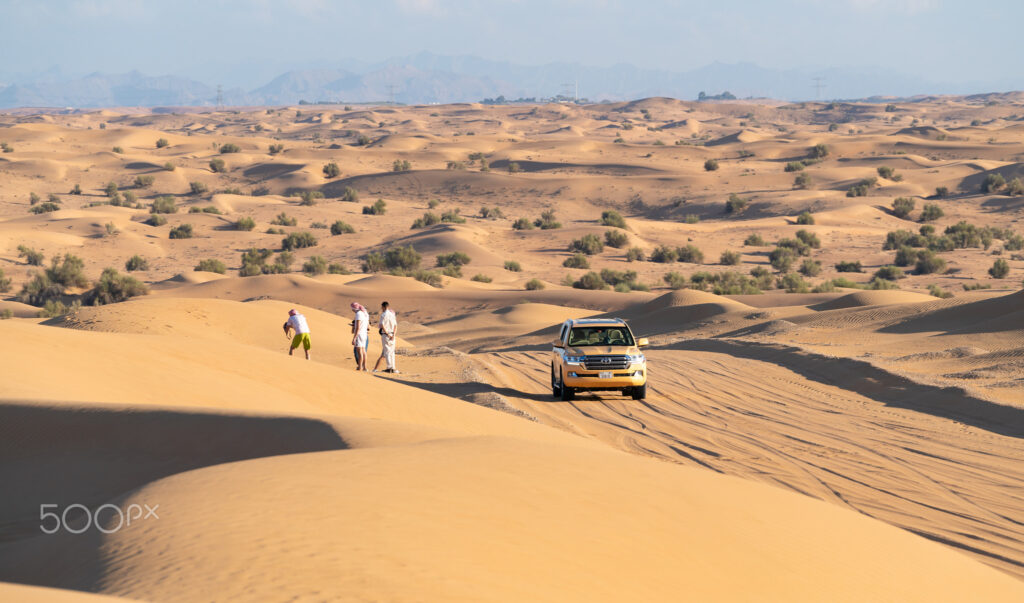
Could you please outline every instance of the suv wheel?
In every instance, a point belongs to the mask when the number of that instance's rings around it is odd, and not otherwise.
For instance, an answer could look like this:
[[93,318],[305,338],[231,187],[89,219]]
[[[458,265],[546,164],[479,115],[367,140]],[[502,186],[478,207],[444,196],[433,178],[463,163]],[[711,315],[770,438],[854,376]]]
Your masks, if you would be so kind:
[[563,401],[569,401],[573,400],[575,392],[574,393],[574,388],[565,385],[563,380],[561,378],[562,376],[560,371],[560,399]]
[[642,400],[646,398],[646,391],[647,387],[646,383],[643,385],[632,388],[632,398],[635,400]]
[[562,388],[560,383],[556,381],[554,372],[554,368],[552,365],[551,370],[551,382],[552,396],[557,399],[561,397],[562,393]]

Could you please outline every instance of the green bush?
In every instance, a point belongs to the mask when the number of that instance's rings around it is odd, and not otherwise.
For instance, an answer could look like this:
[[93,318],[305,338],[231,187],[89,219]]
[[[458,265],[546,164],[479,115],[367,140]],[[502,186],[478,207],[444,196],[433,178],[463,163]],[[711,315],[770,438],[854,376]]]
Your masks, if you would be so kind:
[[1015,234],[1008,235],[1004,240],[1004,244],[1003,249],[1007,251],[1018,251],[1024,249],[1024,238],[1019,234],[1013,233]]
[[170,229],[169,234],[169,239],[188,239],[193,237],[193,229],[192,224],[184,223]]
[[936,188],[935,196],[939,198],[945,198],[949,195],[949,191],[948,187],[941,186]]
[[627,261],[631,262],[636,261],[640,261],[644,260],[644,254],[643,250],[639,247],[632,247],[627,251],[626,256]]
[[533,291],[534,290],[541,290],[545,288],[544,283],[538,279],[534,278],[525,283],[525,289]]
[[565,259],[562,266],[569,268],[586,269],[590,268],[588,257],[581,253],[576,253]]
[[271,144],[268,149],[270,154],[274,155],[283,152],[284,148],[284,144]]
[[860,261],[841,261],[835,265],[835,269],[839,272],[862,272],[862,266]]
[[695,224],[700,222],[700,217],[695,214],[686,214],[683,219],[683,222],[687,224]]
[[698,264],[702,263],[704,259],[704,255],[702,251],[691,243],[685,246],[676,248],[678,261],[682,262]]
[[997,279],[1003,279],[1009,274],[1010,268],[1009,263],[1004,259],[1001,258],[996,260],[993,265],[988,271],[989,275]]
[[316,204],[317,200],[322,199],[324,196],[322,192],[318,191],[304,191],[300,193],[300,206],[312,206]]
[[769,261],[774,269],[781,273],[785,273],[789,272],[797,257],[797,253],[790,247],[777,247],[769,253]]
[[126,271],[143,271],[149,269],[149,265],[148,260],[138,255],[134,255],[126,261],[125,266]]
[[720,259],[720,263],[723,265],[739,265],[741,261],[741,254],[737,252],[728,250],[721,252]]
[[780,277],[778,281],[778,287],[785,290],[788,293],[805,293],[809,291],[809,285],[801,276],[795,273],[787,273]]
[[437,213],[429,212],[424,213],[423,217],[415,220],[411,227],[413,229],[417,229],[432,226],[441,222],[441,218]]
[[466,219],[460,215],[460,210],[457,208],[450,210],[448,210],[442,213],[441,218],[441,222],[450,223],[465,223]]
[[801,229],[796,232],[797,239],[806,245],[811,248],[817,249],[821,247],[820,241],[816,234],[806,230]]
[[875,276],[868,284],[867,288],[874,290],[881,290],[898,289],[899,287],[893,282],[889,280],[876,277]]
[[312,247],[317,245],[317,240],[313,234],[308,232],[295,232],[287,235],[282,241],[282,248],[287,251],[291,251],[298,249]]
[[222,212],[214,206],[209,206],[203,207],[193,206],[189,208],[189,213],[192,214],[205,213],[210,214],[221,215]]
[[676,248],[663,245],[658,245],[650,255],[650,261],[661,263],[672,263],[677,261],[679,257],[678,252]]
[[344,188],[341,198],[342,201],[349,202],[357,202],[359,199],[359,195],[357,191],[353,188],[348,186]]
[[503,219],[504,215],[500,208],[496,206],[493,208],[489,208],[485,206],[480,208],[479,217],[485,219]]
[[24,257],[28,265],[41,266],[44,258],[44,254],[35,250],[36,249],[28,247],[25,245],[19,245],[17,248],[19,253],[18,254],[19,258]]
[[669,288],[678,290],[679,289],[686,288],[687,284],[687,277],[679,273],[672,271],[670,271],[663,276],[663,280]]
[[521,172],[521,167],[519,163],[515,162],[509,162],[508,167],[508,173],[513,174]]
[[747,237],[744,241],[744,246],[765,246],[766,243],[760,234],[755,233],[747,236]]
[[983,242],[981,231],[975,226],[965,221],[961,221],[954,225],[950,226],[945,229],[945,234],[950,237],[955,248],[981,247]]
[[989,173],[983,181],[981,188],[981,193],[993,193],[997,192],[1004,187],[1006,183],[1004,178],[1001,174],[995,173]]
[[297,225],[297,219],[293,217],[289,216],[284,212],[280,212],[271,223],[272,225],[287,226],[292,227]]
[[340,167],[334,162],[330,162],[325,164],[322,169],[323,173],[326,178],[333,178],[338,177],[341,173]]
[[226,266],[222,261],[215,259],[203,259],[195,266],[194,271],[199,271],[210,272],[220,274],[225,274],[226,270]]
[[879,177],[887,179],[892,180],[895,174],[894,168],[887,166],[881,166],[876,169]]
[[368,215],[385,215],[386,211],[386,202],[382,199],[378,199],[373,205],[367,206],[362,207],[362,213]]
[[874,275],[874,278],[879,279],[883,279],[893,281],[904,277],[903,270],[896,266],[890,265],[888,266],[884,266],[877,270]]
[[173,197],[169,196],[161,196],[154,199],[150,206],[151,213],[158,214],[167,214],[176,213],[178,210]]
[[833,282],[829,281],[825,281],[820,283],[811,290],[811,292],[816,293],[829,293],[834,292],[836,288]]
[[735,213],[740,213],[747,207],[749,200],[740,197],[734,193],[732,193],[727,201],[725,205],[725,212],[730,214]]
[[207,185],[201,182],[194,181],[190,183],[190,188],[191,194],[195,195],[199,195],[207,192],[208,190]]
[[471,278],[472,281],[486,283],[491,283],[493,279],[490,277],[483,274],[478,273]]
[[114,268],[109,267],[104,269],[94,288],[86,292],[83,296],[83,302],[92,305],[100,305],[121,302],[133,297],[148,294],[149,290],[147,286],[133,277],[119,274]]
[[237,153],[241,151],[241,148],[237,144],[231,143],[225,143],[219,148],[219,152],[222,154]]
[[715,171],[719,169],[719,162],[715,159],[707,159],[704,164],[704,169],[707,171]]
[[466,253],[458,251],[437,255],[436,258],[436,266],[440,267],[468,265],[471,261],[471,259]]
[[549,209],[542,212],[541,217],[534,221],[535,226],[536,226],[543,230],[554,229],[562,228],[561,222],[556,221],[556,216],[553,209]]
[[428,207],[429,209],[433,209],[437,208],[440,204],[440,200],[436,199],[431,199],[433,200],[428,201]]
[[804,259],[798,271],[805,276],[810,277],[814,277],[819,275],[821,271],[821,262],[807,258],[808,259]]
[[1006,187],[1006,194],[1012,196],[1019,196],[1024,195],[1024,184],[1019,177],[1015,177],[1007,183]]
[[799,225],[814,225],[815,221],[813,215],[807,211],[803,211],[797,218],[796,223]]
[[167,139],[163,138],[159,138],[156,142],[156,147],[159,148],[163,148],[168,146],[169,145],[169,141]]
[[777,243],[777,247],[788,248],[792,250],[795,254],[803,256],[810,255],[811,247],[805,243],[802,239],[796,239],[782,238]]
[[223,159],[218,157],[213,159],[209,162],[209,166],[212,172],[217,173],[222,173],[226,172],[226,165]]
[[403,247],[396,246],[388,249],[382,253],[378,252],[372,252],[366,256],[363,266],[363,272],[377,272],[387,270],[412,271],[418,269],[421,261],[421,255],[410,246]]
[[600,275],[595,272],[589,272],[573,283],[574,288],[590,290],[602,290],[608,288],[608,284],[604,282]]
[[165,171],[175,171],[176,167],[172,162],[168,161],[161,167]]
[[394,172],[403,172],[411,170],[411,163],[407,160],[400,160],[396,159],[393,163],[392,170]]
[[[269,250],[252,248],[242,254],[241,259],[241,263],[240,276],[246,277],[264,274],[267,260],[273,253]],[[200,262],[200,266],[203,266],[203,262]],[[210,260],[211,262],[216,260]]]
[[811,187],[812,181],[810,174],[806,172],[800,172],[794,179],[793,187],[796,189],[807,189]]
[[138,188],[149,188],[153,184],[155,180],[154,176],[150,175],[137,175],[134,181],[134,186]]
[[785,168],[785,172],[793,172],[800,171],[804,170],[806,166],[803,162],[799,161],[793,161],[795,162],[790,162],[786,164]]
[[593,234],[587,234],[580,238],[572,241],[567,249],[571,252],[577,252],[589,255],[593,255],[603,251],[604,245],[598,236]]
[[52,212],[60,210],[61,206],[55,203],[51,202],[45,202],[31,207],[29,211],[34,214],[39,214]]
[[234,227],[236,230],[247,231],[252,231],[255,227],[255,222],[253,218],[248,216],[240,218],[234,223]]
[[625,220],[617,211],[611,210],[606,210],[602,212],[600,223],[605,226],[609,226],[624,229],[628,228],[627,227]]
[[509,271],[514,272],[519,272],[522,270],[521,266],[517,261],[513,261],[509,260],[504,262],[504,268]]
[[830,148],[824,144],[820,143],[810,148],[808,154],[812,159],[823,159],[828,156],[830,152]]
[[88,285],[88,280],[84,274],[84,263],[81,259],[71,254],[64,254],[64,256],[54,256],[51,260],[51,265],[41,273],[35,273],[30,281],[24,285],[17,298],[20,302],[42,307],[47,301],[56,301],[65,294],[66,289],[70,287],[83,288]]
[[534,228],[534,224],[527,218],[518,218],[513,222],[512,227],[515,230],[529,230]]
[[946,261],[939,257],[932,250],[922,250],[917,253],[917,260],[915,266],[916,273],[921,274],[944,273],[946,269]]
[[312,276],[320,275],[327,272],[328,264],[326,260],[320,256],[317,255],[309,257],[302,267],[302,271],[306,274]]
[[149,225],[157,227],[165,225],[167,223],[167,219],[161,214],[157,213],[154,213],[144,222]]
[[616,230],[609,230],[605,232],[605,242],[609,247],[620,248],[625,247],[629,241],[628,235],[622,231]]
[[79,184],[75,184],[73,188],[70,190],[69,194],[74,195],[80,195],[83,193]]
[[925,204],[919,219],[923,222],[933,221],[941,218],[945,215],[943,210],[938,204]]
[[892,202],[893,214],[902,219],[907,217],[914,209],[916,204],[914,199],[905,197],[899,197]]
[[896,266],[906,267],[916,263],[918,255],[918,251],[912,247],[904,245],[898,249],[893,262]]
[[933,284],[928,287],[930,295],[943,299],[951,298],[954,295],[950,292],[942,290],[938,285]]
[[[11,287],[12,280],[8,277],[5,276],[4,271],[0,268],[0,293],[5,293],[9,291]],[[5,317],[9,319],[9,316]]]
[[342,265],[338,263],[330,263],[327,268],[329,274],[338,274],[347,275],[352,272]]

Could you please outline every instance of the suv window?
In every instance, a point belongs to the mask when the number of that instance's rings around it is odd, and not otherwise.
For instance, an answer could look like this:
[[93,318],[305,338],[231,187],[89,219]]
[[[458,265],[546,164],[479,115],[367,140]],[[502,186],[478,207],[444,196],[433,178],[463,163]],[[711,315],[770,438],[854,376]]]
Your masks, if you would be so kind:
[[566,331],[568,325],[564,323],[563,324],[561,330],[560,329],[559,341],[565,341],[565,337]]
[[574,347],[595,346],[599,345],[630,346],[634,345],[633,337],[627,328],[618,326],[580,326],[572,328],[568,340],[568,345]]

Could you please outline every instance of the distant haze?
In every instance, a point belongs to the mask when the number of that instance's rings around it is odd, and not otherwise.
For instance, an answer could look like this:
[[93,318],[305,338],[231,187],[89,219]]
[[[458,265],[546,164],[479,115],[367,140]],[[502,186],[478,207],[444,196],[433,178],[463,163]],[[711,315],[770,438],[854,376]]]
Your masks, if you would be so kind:
[[[949,0],[804,0],[695,2],[539,1],[443,2],[439,0],[383,0],[376,2],[309,0],[243,2],[58,0],[51,2],[0,0],[0,106],[43,105],[100,106],[114,104],[211,104],[220,84],[229,103],[292,103],[301,100],[432,102],[468,101],[496,95],[549,97],[572,90],[564,84],[579,81],[579,95],[595,100],[661,95],[690,98],[701,92],[800,99],[1001,91],[1024,88],[1017,41],[1024,4],[1010,1],[960,2]],[[824,77],[822,90],[812,88],[812,77]]]

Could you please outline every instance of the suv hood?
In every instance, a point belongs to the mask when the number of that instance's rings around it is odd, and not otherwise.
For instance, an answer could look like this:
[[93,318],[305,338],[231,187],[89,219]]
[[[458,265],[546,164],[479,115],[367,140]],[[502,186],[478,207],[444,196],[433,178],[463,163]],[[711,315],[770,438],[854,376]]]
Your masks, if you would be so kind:
[[567,348],[568,355],[584,355],[588,356],[597,355],[636,355],[640,353],[638,348],[634,346],[586,346],[582,347],[573,347]]

